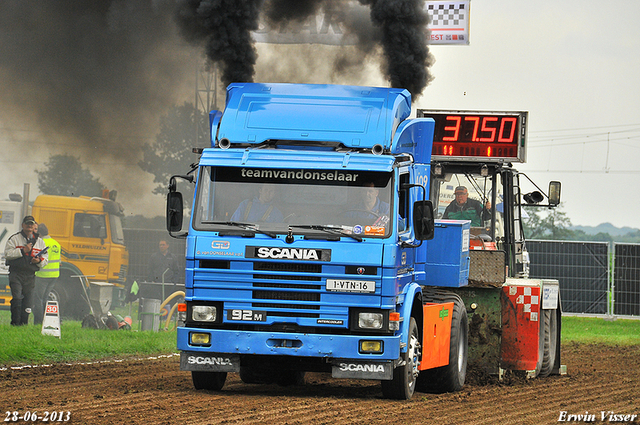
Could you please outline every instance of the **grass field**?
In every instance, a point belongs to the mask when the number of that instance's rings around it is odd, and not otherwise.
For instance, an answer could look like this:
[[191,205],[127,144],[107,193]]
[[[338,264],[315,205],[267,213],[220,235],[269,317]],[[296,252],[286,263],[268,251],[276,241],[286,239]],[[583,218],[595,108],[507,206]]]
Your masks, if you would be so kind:
[[[41,334],[41,327],[32,325],[17,327],[10,326],[10,312],[6,310],[0,311],[0,333],[2,337],[0,348],[0,366],[31,364],[46,364],[60,362],[92,361],[109,358],[122,358],[177,353],[175,323],[171,322],[169,328],[173,330],[156,332],[148,331],[139,331],[140,327],[137,314],[138,308],[135,302],[130,310],[129,306],[112,310],[113,314],[118,314],[123,317],[131,315],[132,321],[132,330],[120,330],[116,331],[81,328],[81,321],[63,320],[61,324],[61,338]],[[164,328],[164,321],[160,328]]]
[[[137,306],[135,303],[131,310],[133,325],[133,330],[129,331],[98,330],[82,328],[79,321],[63,321],[61,325],[61,338],[41,335],[41,328],[32,325],[21,327],[11,327],[9,310],[0,311],[0,332],[2,339],[0,346],[0,366],[6,366],[30,364],[46,364],[58,362],[92,361],[109,358],[123,358],[176,353],[176,330],[155,332],[138,330]],[[610,321],[598,318],[562,317],[562,342],[593,343],[615,345],[640,345],[640,320],[621,320]],[[130,313],[129,306],[114,310],[114,313],[126,316]]]

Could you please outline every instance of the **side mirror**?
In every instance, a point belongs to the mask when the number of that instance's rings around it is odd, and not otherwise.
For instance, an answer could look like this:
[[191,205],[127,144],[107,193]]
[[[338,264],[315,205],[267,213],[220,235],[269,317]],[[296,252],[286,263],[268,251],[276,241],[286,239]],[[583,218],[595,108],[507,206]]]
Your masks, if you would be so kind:
[[183,198],[181,192],[172,192],[167,193],[166,215],[166,219],[167,229],[169,233],[176,232],[180,231],[182,227],[183,215]]
[[561,182],[557,181],[551,181],[549,184],[549,192],[548,190],[549,196],[549,205],[551,206],[555,206],[559,205],[560,201],[561,189]]
[[433,204],[429,199],[424,201],[418,201],[414,203],[413,212],[413,223],[415,231],[415,236],[417,240],[433,240],[435,228]]

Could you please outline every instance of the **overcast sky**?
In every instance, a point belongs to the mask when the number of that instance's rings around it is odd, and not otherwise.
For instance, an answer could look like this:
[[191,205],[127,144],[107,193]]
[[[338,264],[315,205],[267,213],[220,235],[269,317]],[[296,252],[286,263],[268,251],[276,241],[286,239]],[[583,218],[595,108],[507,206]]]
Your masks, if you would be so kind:
[[[435,78],[413,106],[430,109],[529,110],[529,135],[528,163],[518,166],[546,190],[549,180],[562,181],[562,207],[574,225],[595,225],[603,223],[640,228],[640,202],[637,192],[640,181],[640,81],[640,2],[636,0],[610,0],[602,3],[573,0],[551,1],[471,0],[470,44],[466,46],[430,46],[435,62],[430,71]],[[153,123],[172,103],[193,102],[194,50],[178,40],[172,29],[148,36],[161,41],[122,54],[142,56],[141,67],[122,66],[118,71],[151,72],[155,90],[145,90],[134,79],[123,85],[117,76],[112,83],[125,88],[126,104],[118,111],[120,93],[100,88],[98,105],[81,103],[75,117],[94,106],[98,112],[116,115],[94,144],[78,143],[68,127],[40,125],[43,117],[22,106],[33,100],[55,112],[50,98],[41,93],[51,86],[69,84],[70,90],[94,96],[92,82],[62,81],[46,76],[56,68],[38,53],[26,55],[41,64],[43,76],[22,81],[19,73],[7,71],[7,53],[26,51],[50,36],[47,31],[59,31],[65,25],[54,25],[59,16],[51,16],[52,25],[44,29],[38,24],[30,29],[18,18],[29,10],[17,10],[14,17],[4,9],[5,22],[0,21],[0,57],[0,88],[3,93],[0,102],[0,199],[5,199],[10,192],[22,192],[22,183],[31,183],[31,200],[38,194],[36,173],[51,154],[68,153],[78,156],[105,185],[118,189],[126,214],[163,215],[164,199],[151,193],[152,176],[137,169],[140,143],[154,139],[157,130]],[[375,64],[363,63],[359,74],[337,81],[335,77],[323,77],[322,62],[314,53],[290,55],[284,46],[259,45],[255,81],[276,81],[386,85]],[[109,17],[120,25],[126,25],[136,13],[133,3],[114,3]],[[140,129],[131,135],[130,127],[119,127],[138,98],[153,106],[135,112]],[[100,62],[88,65],[102,81],[114,74]],[[8,48],[22,29],[29,33],[12,52]],[[297,81],[274,73],[295,69]],[[312,46],[300,48],[312,52],[341,48]],[[7,3],[18,9],[21,2],[0,0],[0,7]],[[105,133],[117,135],[116,150]],[[68,36],[59,43],[82,44]],[[13,33],[6,29],[9,21],[17,23]],[[124,131],[136,140],[129,146]],[[103,50],[117,56],[119,49],[107,49]],[[108,30],[119,27],[110,20]],[[58,44],[62,51],[75,52]],[[149,51],[158,51],[150,60]],[[123,58],[116,56],[109,64]]]
[[608,221],[618,227],[628,226],[640,229],[640,199],[637,192],[640,187],[640,27],[640,2],[633,0],[614,0],[603,2],[570,0],[548,1],[471,0],[470,44],[466,46],[432,46],[431,50],[436,59],[432,72],[435,78],[418,101],[418,107],[429,108],[519,110],[529,110],[529,146],[527,164],[518,166],[546,190],[549,180],[561,180],[563,208],[574,225],[595,225]]

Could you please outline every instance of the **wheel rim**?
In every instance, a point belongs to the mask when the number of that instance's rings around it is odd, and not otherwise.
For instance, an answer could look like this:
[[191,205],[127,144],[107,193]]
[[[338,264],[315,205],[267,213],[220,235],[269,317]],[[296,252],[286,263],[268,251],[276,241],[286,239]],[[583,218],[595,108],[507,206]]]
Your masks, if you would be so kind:
[[409,345],[409,349],[407,355],[407,361],[410,362],[408,370],[410,382],[412,386],[415,382],[419,373],[418,369],[421,349],[419,341],[416,335],[412,334],[410,338]]

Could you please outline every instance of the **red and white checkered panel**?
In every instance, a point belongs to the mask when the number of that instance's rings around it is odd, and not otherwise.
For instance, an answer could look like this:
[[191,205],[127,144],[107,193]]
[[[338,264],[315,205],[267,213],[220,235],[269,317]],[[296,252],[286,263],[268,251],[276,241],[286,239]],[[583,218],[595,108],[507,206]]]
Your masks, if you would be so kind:
[[[537,322],[539,319],[541,297],[540,296],[540,287],[522,286],[509,286],[508,296],[517,307],[519,312],[521,312],[532,321]],[[520,306],[522,306],[522,310],[520,310]]]

